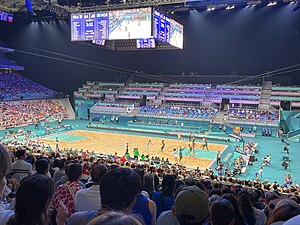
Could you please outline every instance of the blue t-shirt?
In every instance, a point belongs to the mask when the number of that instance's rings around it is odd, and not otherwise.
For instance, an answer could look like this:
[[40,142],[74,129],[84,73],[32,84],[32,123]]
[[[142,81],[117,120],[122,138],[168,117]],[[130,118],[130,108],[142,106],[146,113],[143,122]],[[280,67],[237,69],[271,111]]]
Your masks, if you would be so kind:
[[136,202],[132,210],[133,213],[138,214],[142,217],[146,225],[151,225],[152,223],[152,214],[149,209],[149,200],[148,198],[144,196],[140,193],[141,194],[138,194],[136,198]]
[[174,197],[172,196],[165,196],[160,192],[154,192],[152,196],[152,200],[156,203],[157,209],[157,213],[156,218],[158,218],[161,213],[165,211],[171,210],[174,204]]

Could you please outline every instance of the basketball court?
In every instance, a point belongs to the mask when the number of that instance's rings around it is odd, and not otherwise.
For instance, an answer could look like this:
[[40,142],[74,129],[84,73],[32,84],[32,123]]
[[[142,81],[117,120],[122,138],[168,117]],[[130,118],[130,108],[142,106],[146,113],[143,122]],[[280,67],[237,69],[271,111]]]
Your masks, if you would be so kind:
[[[201,169],[206,169],[215,161],[218,150],[222,152],[227,149],[227,145],[210,143],[208,142],[209,151],[205,150],[200,150],[201,142],[197,142],[195,148],[196,152],[194,157],[186,156],[188,149],[189,140],[181,140],[179,144],[178,140],[146,136],[140,136],[132,134],[112,133],[97,131],[77,130],[75,131],[47,136],[42,139],[43,143],[50,144],[51,148],[55,148],[55,140],[57,136],[59,140],[59,146],[62,150],[63,148],[82,149],[92,151],[96,153],[100,153],[113,154],[117,152],[119,156],[124,156],[126,149],[126,143],[129,143],[129,152],[132,157],[133,155],[133,149],[138,148],[141,156],[142,154],[146,155],[149,153],[150,157],[158,155],[161,158],[168,158],[171,163],[175,163],[173,152],[173,149],[177,149],[180,145],[184,148],[183,153],[183,158],[181,162],[184,165],[190,168],[194,168],[198,167]],[[166,145],[165,146],[164,152],[160,152],[161,141],[164,140]],[[147,153],[146,150],[146,144],[151,139],[151,143]]]

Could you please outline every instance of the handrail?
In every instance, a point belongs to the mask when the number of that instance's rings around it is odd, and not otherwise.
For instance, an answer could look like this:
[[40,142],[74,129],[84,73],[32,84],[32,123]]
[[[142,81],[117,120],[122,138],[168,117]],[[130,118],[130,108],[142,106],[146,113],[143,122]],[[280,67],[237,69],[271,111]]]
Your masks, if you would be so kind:
[[294,137],[298,135],[300,135],[300,128],[293,130],[289,132],[288,133],[288,138],[290,138]]

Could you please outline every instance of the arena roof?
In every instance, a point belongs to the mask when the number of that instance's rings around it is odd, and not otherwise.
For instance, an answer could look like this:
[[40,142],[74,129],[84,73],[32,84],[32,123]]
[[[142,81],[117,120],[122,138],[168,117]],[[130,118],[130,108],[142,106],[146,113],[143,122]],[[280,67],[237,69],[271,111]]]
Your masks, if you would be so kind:
[[69,18],[69,13],[81,12],[104,11],[132,8],[149,7],[149,6],[156,7],[160,7],[171,13],[182,12],[187,12],[195,10],[218,9],[222,8],[227,9],[232,9],[235,7],[244,7],[254,5],[266,6],[293,2],[297,0],[224,0],[201,0],[203,1],[195,0],[100,0],[83,0],[78,3],[78,1],[72,0],[45,1],[41,0],[31,0],[31,2],[33,13],[29,14],[25,1],[11,0],[0,0],[0,10],[8,11],[18,13],[25,13],[32,16],[37,17],[40,19],[60,19]]

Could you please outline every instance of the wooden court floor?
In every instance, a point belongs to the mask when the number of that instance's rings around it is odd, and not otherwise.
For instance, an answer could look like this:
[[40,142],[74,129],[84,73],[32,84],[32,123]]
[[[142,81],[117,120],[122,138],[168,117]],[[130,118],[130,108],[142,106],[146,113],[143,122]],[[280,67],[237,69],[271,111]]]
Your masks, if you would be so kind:
[[[148,153],[151,156],[157,156],[161,157],[168,158],[170,162],[174,163],[175,159],[172,153],[174,148],[178,148],[179,144],[183,147],[187,147],[189,143],[187,140],[181,140],[180,143],[176,140],[172,139],[166,139],[154,137],[140,136],[132,134],[128,134],[112,133],[95,131],[79,130],[67,132],[68,135],[85,136],[86,138],[79,140],[71,142],[66,142],[62,140],[59,140],[59,148],[64,149],[62,148],[82,149],[96,152],[97,153],[104,153],[113,154],[117,152],[119,156],[123,156],[126,150],[126,143],[130,144],[129,145],[129,153],[133,158],[133,148],[139,148],[140,154],[146,154],[146,145],[149,139],[153,143],[149,146]],[[205,169],[212,163],[212,159],[199,158],[195,158],[188,156],[183,156],[181,164],[190,168],[194,168],[198,167],[201,169]],[[226,145],[218,144],[213,144],[208,142],[208,146],[210,151],[222,151],[226,149]],[[47,139],[42,139],[43,143],[50,144],[51,147],[55,149],[55,141],[45,140]],[[166,145],[165,146],[164,152],[160,152],[160,148],[162,140],[164,140]],[[196,142],[196,149],[200,149],[202,142]],[[205,149],[200,151],[206,151]]]

